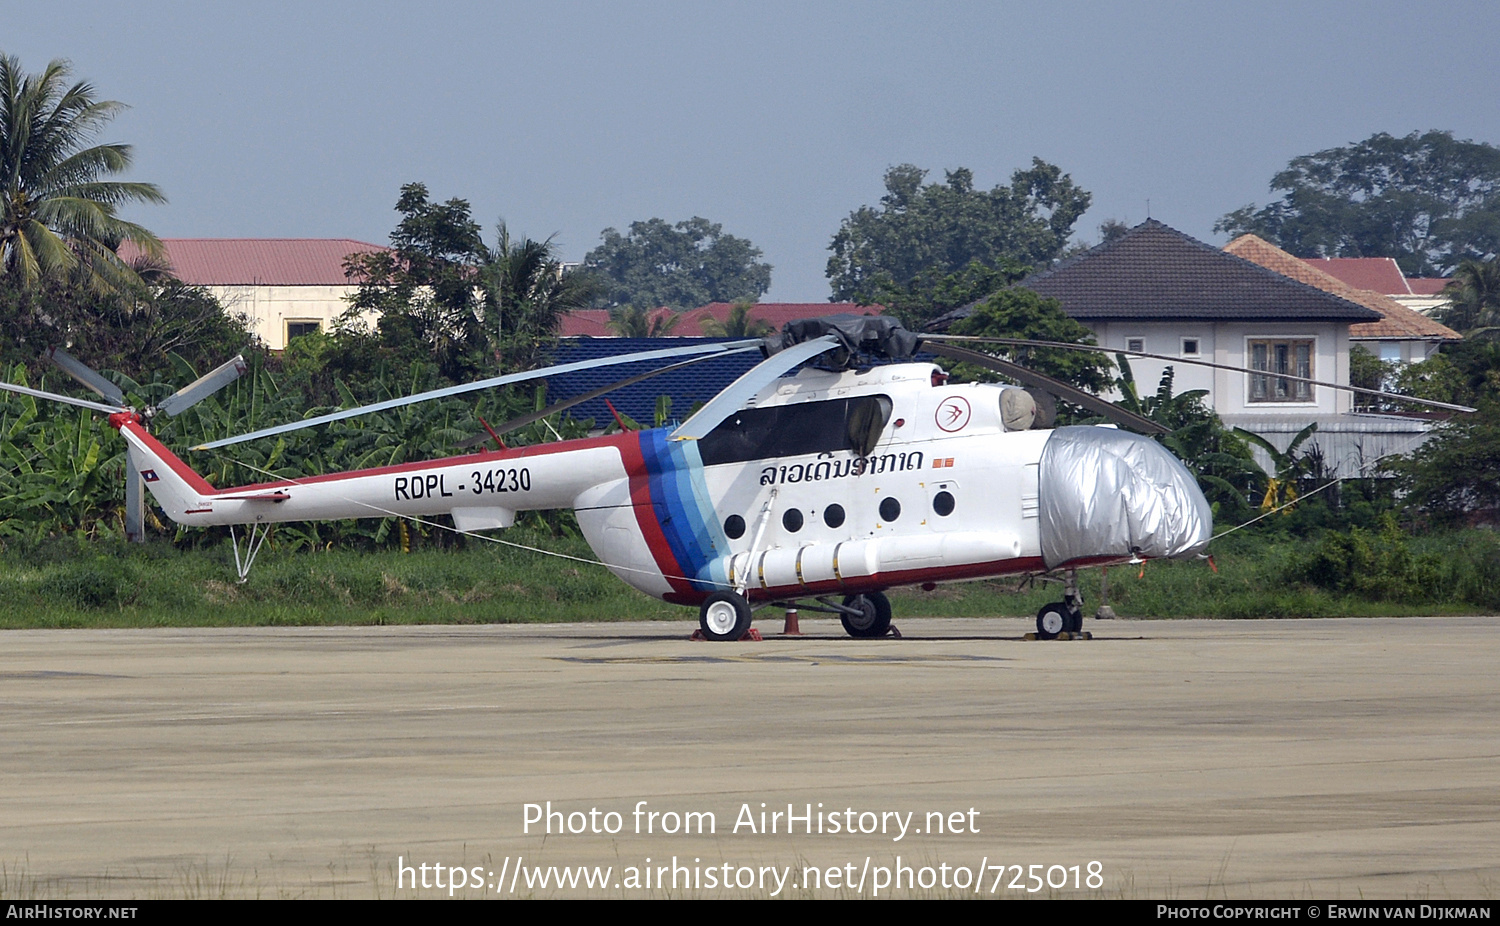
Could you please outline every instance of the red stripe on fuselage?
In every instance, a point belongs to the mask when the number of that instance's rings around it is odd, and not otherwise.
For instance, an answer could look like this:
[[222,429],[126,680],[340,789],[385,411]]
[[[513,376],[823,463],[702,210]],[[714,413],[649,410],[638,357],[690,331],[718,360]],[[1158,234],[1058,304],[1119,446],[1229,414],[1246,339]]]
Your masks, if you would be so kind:
[[703,593],[693,590],[691,583],[682,578],[684,570],[677,561],[665,536],[650,495],[650,482],[641,447],[639,432],[632,432],[618,445],[628,477],[631,500],[636,519],[650,553],[673,591],[662,597],[670,603],[691,603],[702,599]]

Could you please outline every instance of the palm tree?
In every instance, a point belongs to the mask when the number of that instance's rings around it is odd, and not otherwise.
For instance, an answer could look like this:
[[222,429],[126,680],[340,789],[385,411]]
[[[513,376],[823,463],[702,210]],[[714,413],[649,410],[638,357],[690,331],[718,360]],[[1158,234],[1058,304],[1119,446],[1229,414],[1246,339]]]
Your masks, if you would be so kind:
[[749,314],[754,308],[754,303],[742,302],[734,305],[723,322],[710,318],[703,321],[701,327],[705,336],[724,338],[743,338],[762,337],[771,333],[773,327],[763,319],[752,319]]
[[607,326],[618,336],[632,338],[656,338],[669,337],[682,317],[668,307],[653,309],[624,306],[610,310],[610,320]]
[[114,253],[121,241],[130,240],[148,254],[161,255],[161,243],[147,229],[116,216],[117,207],[130,202],[165,203],[165,197],[154,184],[104,179],[128,170],[133,155],[128,144],[87,145],[123,107],[122,103],[95,99],[94,87],[82,81],[68,85],[70,69],[66,61],[54,60],[38,75],[25,75],[16,57],[0,56],[0,217],[0,271],[27,288],[35,287],[44,277],[69,278],[102,292],[117,291],[138,278]]
[[1442,310],[1440,320],[1445,324],[1472,338],[1491,340],[1500,334],[1500,257],[1484,262],[1468,259],[1462,262],[1443,291],[1450,301],[1449,306]]
[[540,361],[543,348],[556,337],[564,313],[588,307],[602,291],[602,285],[590,274],[566,270],[555,255],[553,240],[537,241],[527,238],[513,240],[502,221],[496,248],[487,251],[481,273],[487,329],[494,336],[496,357],[504,368],[529,369]]

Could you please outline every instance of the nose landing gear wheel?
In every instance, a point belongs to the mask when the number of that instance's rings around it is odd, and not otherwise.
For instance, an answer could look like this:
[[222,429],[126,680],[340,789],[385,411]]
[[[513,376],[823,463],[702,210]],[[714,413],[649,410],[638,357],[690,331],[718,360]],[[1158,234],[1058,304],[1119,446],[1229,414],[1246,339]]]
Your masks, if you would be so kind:
[[[1074,625],[1074,616],[1063,602],[1044,605],[1038,612],[1036,621],[1037,635],[1038,639],[1049,640],[1054,639],[1063,632],[1076,632]],[[1077,617],[1077,623],[1081,628],[1081,613]]]
[[858,613],[852,614],[847,613],[841,614],[841,622],[849,635],[856,638],[877,638],[886,636],[890,629],[892,610],[889,600],[883,593],[874,592],[845,598],[842,604],[847,608],[856,609]]
[[752,612],[749,604],[743,596],[729,591],[712,593],[702,604],[700,610],[700,628],[705,638],[716,641],[728,641],[741,639],[749,630],[752,620]]

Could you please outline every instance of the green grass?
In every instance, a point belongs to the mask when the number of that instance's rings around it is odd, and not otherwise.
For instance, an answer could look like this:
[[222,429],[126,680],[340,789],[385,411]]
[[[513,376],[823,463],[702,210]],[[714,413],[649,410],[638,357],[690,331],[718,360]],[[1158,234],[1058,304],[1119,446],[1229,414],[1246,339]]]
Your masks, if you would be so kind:
[[[371,553],[287,551],[266,545],[247,583],[237,584],[230,549],[179,550],[164,542],[138,545],[64,537],[30,547],[12,543],[0,552],[0,628],[83,627],[451,624],[696,619],[696,609],[665,604],[628,588],[602,568],[496,544],[471,544],[464,550]],[[1206,561],[1154,562],[1108,570],[1109,602],[1122,617],[1250,619],[1484,613],[1500,612],[1500,540],[1490,531],[1465,531],[1410,540],[1411,554],[1441,563],[1444,572],[1423,597],[1385,600],[1331,592],[1290,578],[1319,548],[1318,542],[1239,534],[1215,543],[1216,573]],[[1029,616],[1061,595],[1060,584],[1009,579],[940,586],[932,591],[899,588],[891,593],[896,616]],[[589,559],[593,556],[583,541],[512,530],[504,539]],[[1100,602],[1100,570],[1079,575],[1089,615]]]

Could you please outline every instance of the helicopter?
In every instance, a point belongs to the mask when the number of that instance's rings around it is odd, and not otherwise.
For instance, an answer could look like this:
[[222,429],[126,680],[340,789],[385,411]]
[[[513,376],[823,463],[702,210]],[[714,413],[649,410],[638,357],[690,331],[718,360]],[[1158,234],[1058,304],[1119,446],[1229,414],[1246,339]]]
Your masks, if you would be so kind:
[[[499,448],[440,459],[217,490],[148,432],[146,412],[0,383],[1,388],[101,410],[127,442],[130,463],[169,520],[188,527],[230,526],[241,581],[245,580],[271,525],[282,521],[448,515],[461,533],[507,528],[521,511],[572,508],[586,541],[606,568],[632,587],[669,603],[698,607],[701,636],[718,642],[744,638],[758,608],[784,606],[834,613],[851,637],[878,638],[891,632],[890,588],[1013,575],[1064,574],[1065,593],[1037,613],[1037,635],[1044,639],[1082,630],[1083,611],[1075,573],[1088,565],[1198,556],[1212,539],[1212,511],[1190,470],[1148,434],[1165,432],[1160,425],[1025,367],[905,329],[888,316],[835,316],[789,323],[779,336],[655,350],[511,374],[319,416],[199,445],[207,450],[403,405],[592,367],[668,359],[669,365],[489,430]],[[713,356],[758,350],[766,357],[679,425],[506,449],[498,434],[622,385]],[[1021,386],[953,382],[938,364],[912,360],[919,348],[955,360],[978,363],[1020,382]],[[1118,424],[1052,427],[1056,395],[1109,417]],[[234,525],[250,526],[243,559]]]

